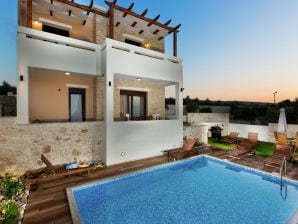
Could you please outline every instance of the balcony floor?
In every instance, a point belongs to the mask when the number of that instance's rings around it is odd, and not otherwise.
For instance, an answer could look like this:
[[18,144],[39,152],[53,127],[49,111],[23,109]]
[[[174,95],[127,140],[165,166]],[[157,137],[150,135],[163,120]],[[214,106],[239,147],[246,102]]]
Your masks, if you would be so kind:
[[[65,188],[71,187],[89,182],[130,172],[161,164],[167,163],[167,157],[163,156],[157,157],[111,166],[95,172],[90,177],[74,176],[47,182],[40,183],[37,191],[30,192],[27,208],[26,207],[23,224],[31,223],[29,224],[41,223],[45,224],[49,223],[56,224],[62,224],[72,223],[71,216],[66,195]],[[263,167],[263,157],[251,156],[244,156],[239,159],[230,158],[224,151],[212,148],[204,150],[204,154],[216,157],[222,159],[227,159],[233,162],[269,172],[279,172],[277,168]],[[288,172],[287,177],[298,180],[298,166],[294,167],[289,164],[288,167]]]

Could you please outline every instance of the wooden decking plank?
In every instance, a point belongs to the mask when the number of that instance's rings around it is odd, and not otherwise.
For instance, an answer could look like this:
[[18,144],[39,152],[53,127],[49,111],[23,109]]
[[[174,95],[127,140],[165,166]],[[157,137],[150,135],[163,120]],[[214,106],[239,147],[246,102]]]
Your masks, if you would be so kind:
[[[167,157],[155,157],[157,158],[146,159],[108,167],[94,172],[89,177],[73,176],[50,181],[45,181],[39,184],[38,190],[30,192],[27,208],[25,211],[24,224],[33,224],[37,223],[48,224],[48,223],[55,224],[65,224],[72,223],[65,189],[71,187],[102,179],[119,175],[157,165],[167,163]],[[254,168],[258,168],[267,172],[276,172],[276,168],[262,167],[264,158],[259,158],[253,157],[252,159],[248,157],[242,157],[236,160],[229,158],[227,153],[217,150],[210,150],[209,155],[222,159],[226,159],[236,163],[249,166]],[[298,167],[288,166],[288,177],[298,179]]]

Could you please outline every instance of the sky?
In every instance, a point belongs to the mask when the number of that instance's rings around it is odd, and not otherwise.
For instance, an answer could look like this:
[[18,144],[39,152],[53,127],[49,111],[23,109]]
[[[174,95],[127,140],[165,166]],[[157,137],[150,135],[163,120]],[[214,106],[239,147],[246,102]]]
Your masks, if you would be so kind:
[[[224,100],[239,100],[269,102],[273,102],[273,92],[277,91],[277,101],[288,99],[294,100],[298,95],[298,0],[292,0],[161,0],[134,0],[135,4],[134,10],[140,13],[146,8],[150,9],[147,15],[152,18],[161,13],[159,21],[164,22],[172,18],[172,25],[182,24],[178,38],[178,56],[184,60],[184,95],[201,99]],[[0,80],[6,80],[14,84],[16,83],[16,46],[17,0],[3,0],[7,7],[0,7],[0,64],[1,68],[0,75]],[[171,35],[167,39],[167,53],[172,54],[172,44]],[[118,4],[125,7],[129,6],[132,0],[118,0]],[[89,4],[89,0],[75,0],[79,3]],[[95,0],[96,4],[105,5],[103,0]]]

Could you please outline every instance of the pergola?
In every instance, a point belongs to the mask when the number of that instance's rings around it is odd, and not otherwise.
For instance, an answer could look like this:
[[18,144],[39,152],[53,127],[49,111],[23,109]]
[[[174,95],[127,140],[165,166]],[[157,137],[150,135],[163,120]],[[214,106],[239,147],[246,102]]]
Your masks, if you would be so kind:
[[[169,26],[171,19],[164,23],[159,22],[160,14],[153,18],[146,17],[147,12],[148,14],[148,9],[146,9],[140,14],[133,11],[134,3],[133,3],[127,8],[122,7],[117,4],[117,0],[113,0],[112,2],[105,1],[105,2],[109,8],[107,12],[94,7],[94,2],[95,1],[91,0],[89,5],[84,5],[76,3],[74,0],[44,0],[49,4],[53,5],[55,1],[63,4],[68,7],[64,7],[64,15],[72,16],[77,10],[84,11],[81,13],[82,25],[83,27],[86,23],[86,20],[90,13],[97,15],[102,16],[109,19],[109,31],[108,38],[114,39],[114,32],[117,27],[122,26],[126,28],[130,28],[134,29],[140,35],[145,34],[151,38],[160,41],[164,39],[168,34],[173,34],[173,55],[177,57],[177,35],[179,31],[181,24],[174,27]],[[35,0],[27,0],[27,27],[32,27],[32,2]],[[49,7],[49,14],[53,17],[53,8]],[[40,3],[42,2],[38,1]]]

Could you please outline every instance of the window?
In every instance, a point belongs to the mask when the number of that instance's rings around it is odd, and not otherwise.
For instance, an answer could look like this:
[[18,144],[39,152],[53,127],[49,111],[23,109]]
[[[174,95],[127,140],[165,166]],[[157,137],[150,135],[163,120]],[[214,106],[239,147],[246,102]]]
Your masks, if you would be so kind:
[[125,43],[126,43],[137,46],[141,47],[142,45],[142,43],[134,40],[129,39],[125,39]]
[[121,90],[120,93],[120,109],[121,117],[125,116],[128,113],[130,118],[140,118],[146,116],[147,110],[146,102],[147,100],[147,96],[146,92],[131,91]]
[[45,25],[43,23],[42,30],[45,32],[47,32],[63,36],[69,37],[69,31],[67,30],[62,29],[51,26]]

